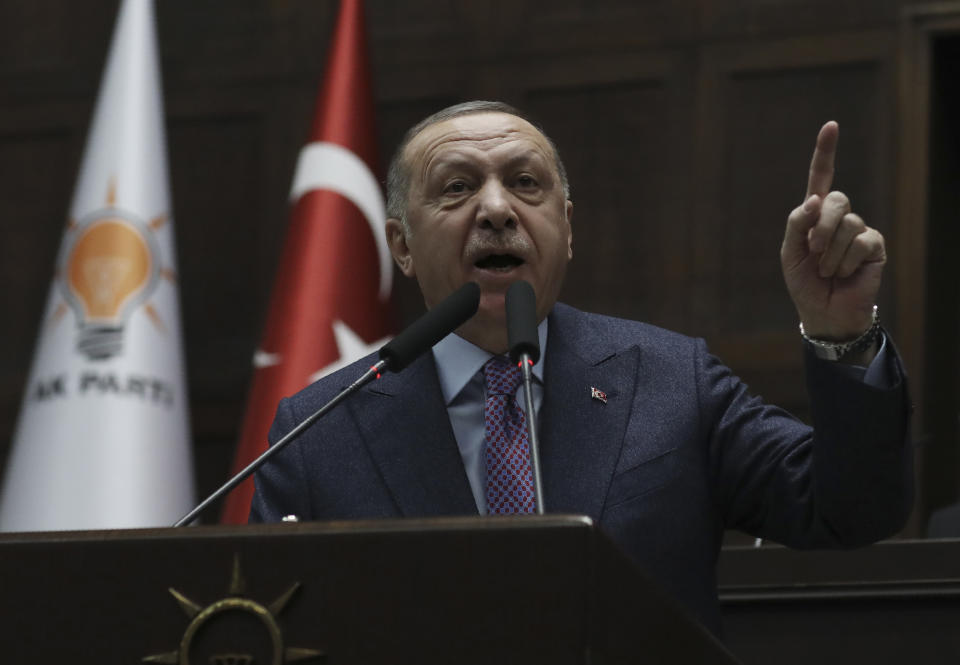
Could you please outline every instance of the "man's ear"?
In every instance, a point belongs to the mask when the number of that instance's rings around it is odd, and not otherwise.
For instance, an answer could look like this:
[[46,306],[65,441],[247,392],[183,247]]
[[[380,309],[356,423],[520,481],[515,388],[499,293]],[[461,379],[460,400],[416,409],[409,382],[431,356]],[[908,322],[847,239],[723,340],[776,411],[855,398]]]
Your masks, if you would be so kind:
[[412,256],[407,241],[405,230],[401,220],[394,218],[387,218],[385,227],[387,242],[394,260],[403,274],[407,277],[414,277],[415,273]]
[[565,211],[567,224],[568,240],[568,261],[573,259],[572,240],[572,228],[573,206],[573,201],[567,200],[565,204]]

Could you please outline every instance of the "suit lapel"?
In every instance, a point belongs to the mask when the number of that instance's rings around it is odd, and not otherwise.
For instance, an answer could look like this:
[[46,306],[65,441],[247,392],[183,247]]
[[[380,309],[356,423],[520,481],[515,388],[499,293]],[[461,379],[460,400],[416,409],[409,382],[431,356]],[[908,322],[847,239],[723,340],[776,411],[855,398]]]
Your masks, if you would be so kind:
[[[592,339],[586,315],[558,304],[551,316],[544,379],[544,399],[540,419],[542,424],[541,451],[544,481],[545,505],[548,511],[585,514],[599,521],[607,491],[618,460],[634,397],[639,350],[635,348],[619,350],[608,341]],[[605,393],[606,403],[590,394],[593,387]]]
[[[639,352],[636,346],[620,350],[614,341],[593,339],[588,316],[558,303],[551,314],[544,380],[544,399],[539,417],[545,503],[548,512],[579,513],[600,520],[606,493],[616,467],[634,399]],[[432,355],[427,353],[399,374],[387,374],[362,390],[348,405],[367,448],[402,516],[432,516],[478,514],[445,407]],[[591,397],[591,387],[605,392],[607,403]]]
[[477,510],[443,400],[432,354],[428,352],[400,373],[386,374],[365,388],[350,405],[352,414],[372,458],[403,516],[430,516],[477,514]]

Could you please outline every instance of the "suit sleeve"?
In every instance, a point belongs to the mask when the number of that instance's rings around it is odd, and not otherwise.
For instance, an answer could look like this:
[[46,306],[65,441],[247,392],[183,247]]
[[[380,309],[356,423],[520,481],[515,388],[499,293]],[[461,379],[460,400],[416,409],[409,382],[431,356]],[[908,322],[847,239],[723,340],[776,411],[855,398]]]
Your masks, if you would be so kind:
[[[296,515],[302,522],[312,518],[308,499],[309,495],[304,476],[304,466],[302,458],[302,447],[292,443],[266,463],[254,475],[255,489],[248,522],[252,523],[269,522],[279,522],[285,515]],[[289,399],[285,399],[280,402],[268,436],[271,445],[296,426],[298,420],[294,413]]]
[[888,354],[890,385],[882,388],[873,387],[806,351],[805,363],[813,416],[812,429],[787,413],[748,394],[746,386],[701,347],[698,361],[702,411],[708,414],[710,448],[715,490],[727,529],[735,528],[797,548],[861,546],[892,535],[903,526],[911,510],[913,491],[912,449],[909,440],[909,405],[905,376],[897,352]]

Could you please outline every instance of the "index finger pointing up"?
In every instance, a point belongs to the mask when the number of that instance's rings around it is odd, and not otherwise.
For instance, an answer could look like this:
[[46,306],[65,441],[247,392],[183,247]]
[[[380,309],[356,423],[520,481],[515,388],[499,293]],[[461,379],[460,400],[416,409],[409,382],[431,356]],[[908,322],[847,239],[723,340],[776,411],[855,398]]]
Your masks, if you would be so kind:
[[839,125],[834,121],[829,121],[820,129],[810,167],[807,190],[805,200],[815,194],[823,198],[830,192],[834,174],[834,166],[839,134]]

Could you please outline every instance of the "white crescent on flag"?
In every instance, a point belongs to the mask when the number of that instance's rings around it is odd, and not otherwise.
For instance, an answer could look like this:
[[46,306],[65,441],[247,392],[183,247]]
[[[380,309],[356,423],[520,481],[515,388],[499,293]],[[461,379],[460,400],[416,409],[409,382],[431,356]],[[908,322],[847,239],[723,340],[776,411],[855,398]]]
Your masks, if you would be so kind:
[[385,302],[390,296],[393,272],[392,257],[386,242],[384,227],[386,216],[384,200],[379,183],[364,161],[351,151],[339,145],[327,142],[312,142],[301,148],[289,199],[293,204],[305,193],[312,190],[325,189],[339,193],[352,202],[360,209],[370,226],[377,248],[380,265],[380,281],[379,298]]

